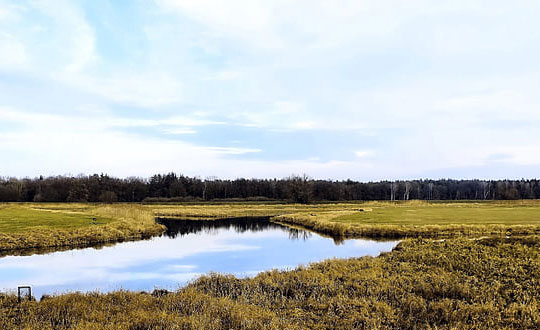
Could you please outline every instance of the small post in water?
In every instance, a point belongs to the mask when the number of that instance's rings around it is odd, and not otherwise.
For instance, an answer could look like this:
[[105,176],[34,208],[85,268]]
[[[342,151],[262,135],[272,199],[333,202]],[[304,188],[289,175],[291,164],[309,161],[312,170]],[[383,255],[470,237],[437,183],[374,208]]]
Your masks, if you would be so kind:
[[32,300],[32,290],[31,286],[27,285],[23,286],[18,286],[17,292],[18,294],[18,301],[19,303],[25,299],[30,300]]

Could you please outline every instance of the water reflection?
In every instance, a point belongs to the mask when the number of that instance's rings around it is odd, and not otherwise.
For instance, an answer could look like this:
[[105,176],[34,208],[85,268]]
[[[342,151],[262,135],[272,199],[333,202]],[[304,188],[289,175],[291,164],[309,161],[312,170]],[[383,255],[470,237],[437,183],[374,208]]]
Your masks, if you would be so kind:
[[312,232],[296,228],[281,225],[270,221],[270,217],[246,217],[230,218],[215,220],[195,220],[159,217],[155,220],[161,224],[165,225],[167,229],[164,235],[171,238],[176,238],[178,235],[183,236],[190,234],[197,234],[203,232],[204,234],[215,235],[222,229],[228,230],[232,230],[238,233],[251,232],[259,232],[267,230],[280,230],[289,234],[289,239],[299,239],[306,240],[311,237]]
[[98,249],[90,248],[27,256],[9,256],[0,258],[0,290],[14,290],[18,285],[27,284],[32,285],[35,296],[39,298],[43,294],[63,293],[69,291],[91,291],[98,290],[104,292],[121,289],[152,291],[155,287],[173,290],[203,274],[212,271],[223,273],[230,273],[240,277],[254,275],[262,271],[276,268],[281,269],[293,269],[299,265],[335,257],[344,258],[371,255],[375,256],[384,251],[390,251],[398,242],[378,242],[366,240],[346,240],[340,245],[336,245],[332,239],[305,230],[286,227],[261,219],[249,221],[245,219],[233,219],[229,221],[191,222],[169,220],[167,233],[161,237],[156,237],[149,240],[126,242]]

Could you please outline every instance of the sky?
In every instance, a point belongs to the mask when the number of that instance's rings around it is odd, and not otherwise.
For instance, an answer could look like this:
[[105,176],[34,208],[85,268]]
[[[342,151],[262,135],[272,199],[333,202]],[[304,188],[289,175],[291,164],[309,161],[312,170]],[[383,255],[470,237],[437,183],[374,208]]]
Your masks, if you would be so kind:
[[191,176],[229,178],[279,178],[304,173],[316,179],[390,180],[423,178],[490,179],[539,177],[540,165],[540,1],[420,0],[339,0],[333,1],[311,0],[149,0],[143,1],[69,0],[12,1],[0,0],[0,177],[24,177],[105,173],[120,177],[145,176],[172,171]]

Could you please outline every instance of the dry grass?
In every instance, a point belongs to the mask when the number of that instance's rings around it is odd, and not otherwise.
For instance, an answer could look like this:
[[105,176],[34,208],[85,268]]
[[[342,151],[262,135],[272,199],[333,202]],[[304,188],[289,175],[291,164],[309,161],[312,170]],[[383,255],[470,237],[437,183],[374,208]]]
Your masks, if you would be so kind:
[[440,241],[417,239],[404,241],[394,251],[375,258],[368,257],[344,260],[331,260],[290,271],[269,271],[249,279],[237,279],[231,276],[211,274],[174,293],[153,295],[121,291],[108,294],[69,294],[42,300],[17,304],[15,296],[0,296],[0,328],[8,329],[276,329],[540,329],[540,238],[532,236],[527,238],[503,238],[472,240],[463,238]]

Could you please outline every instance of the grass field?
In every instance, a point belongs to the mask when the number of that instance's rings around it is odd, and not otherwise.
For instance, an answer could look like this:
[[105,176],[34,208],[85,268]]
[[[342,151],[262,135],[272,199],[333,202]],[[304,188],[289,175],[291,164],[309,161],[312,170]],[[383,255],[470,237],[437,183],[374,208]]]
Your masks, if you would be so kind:
[[[239,217],[271,216],[276,221],[287,224],[300,226],[336,236],[353,237],[357,236],[394,238],[399,237],[477,235],[540,234],[540,201],[528,201],[517,201],[463,202],[447,203],[414,201],[404,202],[330,203],[312,205],[248,203],[167,205],[109,204],[82,204],[72,203],[54,204],[22,203],[4,204],[0,206],[0,250],[8,250],[44,247],[77,246],[147,237],[161,233],[164,228],[154,222],[155,216],[174,217],[188,219],[215,219]],[[98,219],[94,224],[92,218]]]
[[[63,248],[70,246],[86,246],[132,239],[140,239],[160,234],[164,230],[163,226],[156,224],[152,212],[137,205],[102,205],[80,204],[52,204],[14,203],[0,205],[0,251],[4,251],[2,255],[10,254],[9,252],[23,249],[48,248],[56,247]],[[95,223],[92,218],[96,218]]]
[[228,204],[208,205],[204,204],[186,205],[146,205],[155,215],[195,219],[199,218],[210,219],[217,219],[227,217],[250,216],[270,216],[294,214],[310,214],[331,216],[332,221],[349,224],[394,225],[448,225],[465,224],[486,225],[493,224],[516,225],[540,225],[540,201],[534,200],[527,201],[499,201],[477,202],[431,202],[419,201],[397,202],[333,203],[305,205],[297,204]]
[[351,224],[374,224],[435,225],[471,224],[478,225],[500,224],[509,225],[540,225],[540,203],[536,201],[524,201],[502,202],[487,202],[479,203],[475,202],[463,203],[432,203],[420,202],[398,203],[373,203],[369,206],[363,208],[363,211],[336,217],[333,221]]
[[[94,214],[92,214],[90,207],[79,207],[73,206],[69,209],[60,209],[52,207],[47,208],[39,207],[23,207],[16,205],[10,205],[8,206],[0,206],[0,233],[20,233],[31,230],[39,230],[40,228],[55,229],[73,229],[90,226],[103,225],[111,222],[112,219]],[[96,221],[92,220],[96,217]]]
[[348,208],[330,210],[326,209],[316,212],[301,212],[291,213],[275,217],[274,220],[287,224],[299,225],[329,234],[353,237],[357,236],[398,238],[403,237],[438,237],[472,235],[523,235],[540,234],[540,201],[518,201],[462,202],[448,203],[415,201],[407,202],[373,202],[358,204]]

